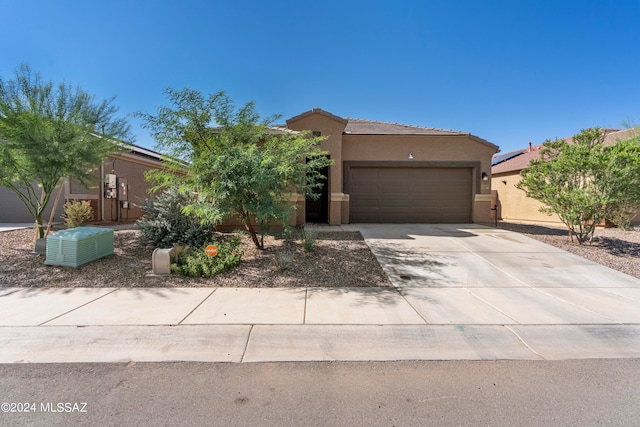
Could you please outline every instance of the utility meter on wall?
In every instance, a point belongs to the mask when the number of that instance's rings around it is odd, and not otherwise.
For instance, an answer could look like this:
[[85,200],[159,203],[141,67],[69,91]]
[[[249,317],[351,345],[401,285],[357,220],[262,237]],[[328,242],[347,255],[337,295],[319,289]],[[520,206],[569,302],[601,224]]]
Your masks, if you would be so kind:
[[128,194],[127,196],[128,190],[128,186],[126,178],[120,178],[119,183],[119,191],[118,195],[119,200],[123,201],[127,201],[128,199]]
[[115,188],[117,187],[116,176],[115,174],[106,174],[105,177],[105,187],[110,188]]
[[105,176],[104,185],[105,189],[104,196],[106,198],[117,198],[117,180],[115,174],[106,174]]

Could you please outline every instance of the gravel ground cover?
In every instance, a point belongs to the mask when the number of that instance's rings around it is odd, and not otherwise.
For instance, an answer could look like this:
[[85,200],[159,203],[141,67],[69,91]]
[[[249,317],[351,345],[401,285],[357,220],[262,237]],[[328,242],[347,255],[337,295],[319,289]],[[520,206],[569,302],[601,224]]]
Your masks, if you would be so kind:
[[[320,232],[315,245],[311,251],[303,251],[300,240],[285,240],[267,236],[264,251],[256,250],[248,237],[244,236],[241,244],[244,254],[240,264],[233,270],[208,278],[188,278],[173,274],[163,277],[149,277],[152,267],[151,259],[153,250],[139,242],[139,230],[115,230],[115,254],[89,263],[77,268],[44,265],[44,256],[32,255],[34,234],[33,230],[19,230],[0,233],[0,287],[308,287],[365,287],[392,286],[387,277],[364,241],[359,232]],[[292,256],[292,265],[283,271],[279,266],[281,259]]]
[[[139,242],[139,230],[115,230],[115,254],[77,268],[52,266],[44,266],[44,256],[32,255],[34,230],[19,230],[0,233],[0,287],[227,287],[353,287],[392,286],[387,277],[358,232],[320,232],[315,247],[309,252],[303,250],[299,240],[286,240],[266,237],[264,252],[254,248],[248,237],[243,238],[242,246],[244,254],[240,265],[233,270],[208,279],[200,278],[186,278],[173,274],[167,277],[150,277],[152,249]],[[622,272],[640,278],[640,230],[630,231],[615,229],[597,229],[594,242],[590,245],[571,244],[565,229],[551,226],[500,222],[499,227],[520,233]],[[279,260],[293,254],[292,266],[285,270],[279,269]]]

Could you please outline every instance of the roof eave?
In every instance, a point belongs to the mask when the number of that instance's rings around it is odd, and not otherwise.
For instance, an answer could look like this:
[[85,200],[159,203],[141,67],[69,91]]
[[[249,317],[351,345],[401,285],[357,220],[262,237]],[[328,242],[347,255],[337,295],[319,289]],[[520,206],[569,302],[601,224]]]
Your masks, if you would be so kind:
[[314,108],[310,110],[286,120],[287,126],[291,123],[312,115],[319,114],[329,118],[345,125],[347,124],[348,120],[341,117],[319,108]]
[[468,137],[495,150],[495,152],[498,152],[500,148],[496,145],[484,139],[468,133]]

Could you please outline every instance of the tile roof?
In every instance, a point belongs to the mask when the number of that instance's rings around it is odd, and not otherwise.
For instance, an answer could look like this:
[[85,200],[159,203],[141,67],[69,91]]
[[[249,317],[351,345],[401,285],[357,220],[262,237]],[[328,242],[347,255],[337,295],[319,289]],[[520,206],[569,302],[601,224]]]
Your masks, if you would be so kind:
[[[527,167],[531,161],[540,158],[540,151],[542,148],[542,144],[523,149],[523,153],[501,162],[496,162],[492,168],[492,174],[496,174],[519,171]],[[605,145],[615,144],[616,142],[640,136],[640,126],[636,128],[621,130],[607,128],[603,129],[605,132]],[[570,144],[573,140],[573,137],[565,138]],[[504,156],[508,153],[494,155],[494,159],[499,156]]]
[[612,132],[607,133],[605,137],[605,142],[604,140],[605,145],[609,145],[614,144],[620,141],[627,140],[636,137],[640,137],[640,126],[637,127],[623,130],[612,130]]
[[432,128],[387,122],[368,120],[353,118],[347,118],[347,124],[344,131],[345,134],[360,135],[421,135],[444,136],[466,136],[474,140],[498,150],[499,147],[481,138],[466,132],[436,128]]
[[298,120],[311,115],[316,114],[320,114],[339,122],[346,124],[347,120],[320,108],[314,108],[291,118],[286,120],[287,124]]
[[499,147],[481,138],[466,132],[401,124],[353,118],[343,118],[319,108],[313,108],[313,109],[286,120],[287,125],[293,122],[314,114],[320,114],[346,125],[343,133],[349,135],[421,135],[444,136],[466,136],[474,140],[490,147],[497,151]]
[[467,135],[469,134],[457,131],[434,128],[421,127],[395,123],[368,120],[353,118],[347,118],[347,125],[344,132],[348,134],[377,135],[461,135]]

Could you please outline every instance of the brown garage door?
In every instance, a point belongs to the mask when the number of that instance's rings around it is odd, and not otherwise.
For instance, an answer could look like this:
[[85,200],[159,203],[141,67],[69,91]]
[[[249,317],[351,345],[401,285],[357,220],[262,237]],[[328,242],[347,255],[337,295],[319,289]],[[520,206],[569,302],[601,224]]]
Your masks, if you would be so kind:
[[349,168],[348,191],[350,195],[350,222],[407,223],[471,223],[472,172],[472,168],[416,167],[360,167],[353,166]]

